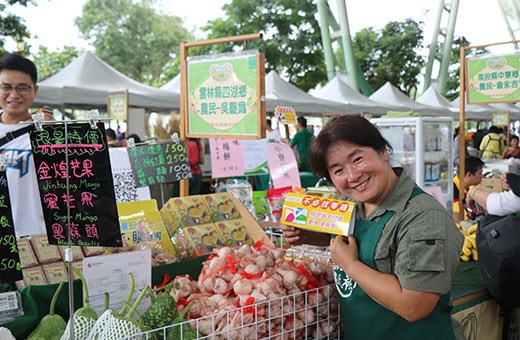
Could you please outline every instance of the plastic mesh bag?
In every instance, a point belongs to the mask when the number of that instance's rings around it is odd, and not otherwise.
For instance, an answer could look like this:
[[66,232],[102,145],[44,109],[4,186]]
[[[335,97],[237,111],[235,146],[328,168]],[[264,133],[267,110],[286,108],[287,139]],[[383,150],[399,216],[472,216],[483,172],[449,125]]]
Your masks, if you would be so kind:
[[[89,335],[96,322],[94,319],[81,316],[74,316],[74,339],[79,340],[84,340],[89,339]],[[60,340],[66,340],[71,339],[70,334],[70,319],[67,325],[66,329]]]
[[98,340],[110,340],[131,338],[134,339],[142,339],[142,336],[135,336],[143,331],[131,322],[117,318],[115,316],[114,312],[110,310],[106,310],[99,318],[96,322],[87,339]]
[[4,327],[0,327],[0,339],[5,340],[16,340],[14,336],[12,334],[10,330]]

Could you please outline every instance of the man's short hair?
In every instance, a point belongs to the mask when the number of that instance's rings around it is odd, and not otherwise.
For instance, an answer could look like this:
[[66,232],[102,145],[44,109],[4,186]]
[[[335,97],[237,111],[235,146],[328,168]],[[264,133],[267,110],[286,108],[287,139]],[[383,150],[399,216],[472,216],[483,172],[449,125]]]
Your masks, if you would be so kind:
[[105,131],[107,137],[109,137],[113,140],[116,140],[116,135],[115,131],[111,128],[107,128]]
[[302,117],[298,117],[297,120],[298,123],[304,128],[308,127],[307,126],[307,122],[306,118]]
[[29,75],[34,84],[38,83],[37,82],[37,70],[35,64],[30,60],[16,53],[9,53],[0,57],[0,72],[3,70],[8,70],[19,71]]
[[469,172],[469,173],[474,174],[480,170],[485,164],[480,158],[472,156],[469,156],[465,158],[465,174]]

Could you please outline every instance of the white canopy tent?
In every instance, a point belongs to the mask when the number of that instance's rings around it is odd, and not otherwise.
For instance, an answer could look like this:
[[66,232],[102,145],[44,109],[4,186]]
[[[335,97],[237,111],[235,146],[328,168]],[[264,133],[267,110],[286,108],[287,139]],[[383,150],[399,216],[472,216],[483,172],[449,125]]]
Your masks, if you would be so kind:
[[[465,114],[470,118],[472,113],[476,118],[474,119],[481,120],[491,120],[492,118],[492,110],[488,105],[484,105],[466,104],[465,107]],[[459,112],[460,97],[456,97],[451,103],[456,107],[456,111],[453,112]]]
[[384,104],[373,101],[353,89],[349,86],[345,75],[336,75],[333,79],[322,88],[315,91],[315,97],[339,102],[354,108],[354,112],[367,112],[376,115],[381,115],[385,114],[390,110],[399,110],[399,107]]
[[[454,104],[448,100],[441,94],[431,85],[417,100],[417,102],[432,107],[438,108],[443,111],[448,113],[454,120],[458,120],[459,111],[459,107]],[[466,112],[466,117],[470,119],[481,120],[486,118],[481,114],[483,113],[472,112]]]
[[416,102],[407,96],[389,82],[387,82],[368,98],[372,100],[385,105],[392,105],[398,107],[399,110],[411,111],[420,113],[424,115],[433,116],[451,116],[449,111],[438,108],[432,107]]
[[39,93],[35,101],[35,105],[58,105],[71,108],[105,108],[107,103],[107,97],[110,93],[127,90],[129,94],[129,106],[161,111],[162,110],[178,109],[180,105],[180,97],[177,93],[156,88],[142,84],[122,74],[90,52],[85,52],[56,74],[40,83]]
[[494,112],[509,112],[510,114],[510,120],[520,120],[520,108],[515,105],[511,103],[500,103],[496,104],[489,104],[489,105],[493,111]]
[[[276,72],[272,71],[265,76],[266,106],[266,112],[274,112],[277,106],[287,106],[291,107],[295,110],[297,115],[302,114],[320,116],[326,113],[351,113],[355,112],[355,108],[336,101],[332,101],[315,97],[303,91],[282,79]],[[178,75],[160,88],[180,94],[180,75]]]
[[354,107],[341,103],[315,97],[305,92],[281,78],[275,71],[270,71],[265,78],[266,98],[266,108],[267,112],[273,112],[277,106],[287,106],[291,107],[295,110],[297,115],[304,114],[311,116],[321,116],[327,113],[332,113],[347,114],[356,112]]
[[172,79],[161,87],[161,89],[174,92],[180,94],[180,73],[179,73]]

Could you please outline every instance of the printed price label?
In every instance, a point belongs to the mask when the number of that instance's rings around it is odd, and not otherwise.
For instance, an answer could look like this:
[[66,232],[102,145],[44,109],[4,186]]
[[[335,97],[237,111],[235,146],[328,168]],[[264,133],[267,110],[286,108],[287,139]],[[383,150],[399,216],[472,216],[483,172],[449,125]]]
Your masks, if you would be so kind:
[[0,315],[5,315],[13,313],[14,314],[18,313],[20,306],[19,304],[17,292],[8,292],[4,293],[0,293]]

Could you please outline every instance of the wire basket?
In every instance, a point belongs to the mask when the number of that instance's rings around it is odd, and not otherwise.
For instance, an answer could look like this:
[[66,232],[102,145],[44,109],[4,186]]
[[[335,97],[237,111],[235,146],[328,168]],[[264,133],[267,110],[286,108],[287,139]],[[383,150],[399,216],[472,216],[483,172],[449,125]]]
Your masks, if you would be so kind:
[[197,339],[233,340],[238,339],[256,340],[265,339],[341,339],[341,325],[339,308],[335,286],[329,285],[297,293],[243,307],[228,310],[200,318],[142,333],[132,339],[166,339],[168,334],[175,327],[177,334],[176,339],[183,340],[186,333],[186,326],[190,326],[197,335]]

